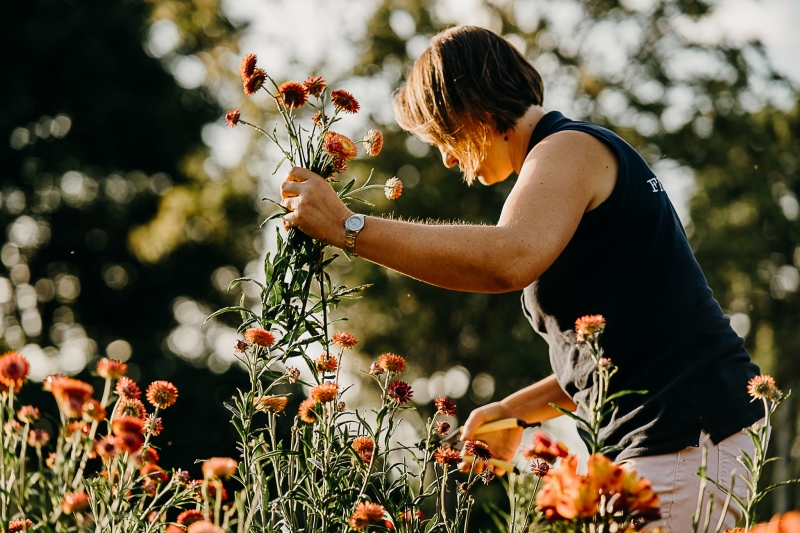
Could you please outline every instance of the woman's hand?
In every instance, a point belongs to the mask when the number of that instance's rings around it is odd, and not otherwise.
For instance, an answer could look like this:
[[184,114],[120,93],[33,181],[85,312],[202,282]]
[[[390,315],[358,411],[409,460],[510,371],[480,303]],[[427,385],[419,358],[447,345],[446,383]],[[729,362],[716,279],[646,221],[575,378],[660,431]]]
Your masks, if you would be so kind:
[[[461,440],[481,440],[487,444],[493,457],[511,463],[522,438],[523,428],[517,428],[478,435],[473,438],[475,431],[482,425],[486,423],[507,418],[518,418],[517,414],[501,402],[494,402],[474,410],[468,418],[463,427]],[[502,475],[505,471],[487,463],[476,462],[474,472],[481,472],[484,465],[492,470],[495,474]]]
[[342,248],[345,240],[344,222],[352,213],[342,201],[327,181],[318,175],[306,169],[295,167],[290,170],[281,187],[282,205],[291,212],[283,217],[284,228],[294,227],[316,240]]

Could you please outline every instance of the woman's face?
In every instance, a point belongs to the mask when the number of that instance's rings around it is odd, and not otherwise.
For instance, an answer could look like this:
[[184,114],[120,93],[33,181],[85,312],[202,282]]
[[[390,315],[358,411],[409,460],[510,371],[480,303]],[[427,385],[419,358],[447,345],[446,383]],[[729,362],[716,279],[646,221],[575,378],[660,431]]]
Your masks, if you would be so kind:
[[[488,186],[503,181],[509,177],[513,171],[508,152],[508,144],[506,136],[499,134],[494,134],[491,138],[486,150],[486,156],[481,162],[477,174],[477,179],[483,184]],[[449,153],[444,148],[438,147],[442,156],[443,163],[448,169],[460,163],[458,159]]]

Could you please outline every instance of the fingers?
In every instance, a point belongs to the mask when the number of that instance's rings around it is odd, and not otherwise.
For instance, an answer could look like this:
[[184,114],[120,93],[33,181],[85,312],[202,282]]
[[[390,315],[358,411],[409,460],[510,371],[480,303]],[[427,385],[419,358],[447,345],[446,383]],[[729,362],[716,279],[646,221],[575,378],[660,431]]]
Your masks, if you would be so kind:
[[302,183],[300,182],[291,180],[288,176],[281,185],[281,197],[285,199],[290,197],[297,196],[301,193],[302,187]]
[[301,201],[299,197],[294,196],[292,197],[287,197],[282,200],[281,205],[291,212],[295,211],[298,205]]
[[472,438],[476,429],[485,423],[486,418],[481,409],[477,409],[472,412],[463,426],[459,440],[464,441]]
[[322,179],[319,175],[307,169],[299,167],[293,167],[289,172],[287,176],[286,180],[299,182],[303,182],[316,177]]

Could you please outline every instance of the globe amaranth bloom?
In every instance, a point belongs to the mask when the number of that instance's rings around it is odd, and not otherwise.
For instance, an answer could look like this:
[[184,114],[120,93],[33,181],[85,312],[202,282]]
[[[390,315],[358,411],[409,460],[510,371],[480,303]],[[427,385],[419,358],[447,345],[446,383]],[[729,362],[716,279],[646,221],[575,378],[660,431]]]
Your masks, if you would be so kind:
[[406,361],[402,356],[391,353],[384,353],[378,357],[378,364],[384,371],[392,373],[399,373],[405,370],[406,366]]
[[311,397],[315,402],[322,403],[327,403],[336,400],[338,393],[338,385],[333,382],[325,382],[312,387],[310,393]]
[[261,347],[269,347],[273,345],[275,341],[274,335],[269,331],[259,328],[252,328],[245,331],[244,336],[246,342],[250,344],[254,344]]
[[148,387],[146,396],[148,400],[152,405],[161,409],[165,409],[174,405],[178,397],[178,389],[169,381],[160,380],[152,383]]
[[315,76],[313,77],[309,77],[303,84],[305,88],[309,94],[315,97],[319,97],[326,88],[326,83],[324,79],[320,76]]
[[214,479],[229,478],[235,474],[238,466],[238,462],[232,458],[226,457],[214,457],[203,462],[202,470],[205,479]]
[[394,177],[387,180],[384,185],[384,193],[388,200],[395,200],[399,198],[402,194],[403,188],[403,183],[398,177]]
[[384,518],[384,507],[381,505],[369,502],[360,502],[357,506],[349,521],[350,526],[355,530],[358,531],[372,524],[382,522]]
[[127,371],[127,364],[118,360],[106,358],[102,358],[98,363],[96,368],[98,375],[106,379],[117,379],[125,375]]
[[451,416],[455,415],[456,411],[456,407],[454,403],[446,397],[440,396],[435,399],[434,404],[436,408],[439,413],[445,416]]
[[304,85],[304,84],[294,81],[288,81],[279,86],[279,92],[277,96],[280,102],[282,102],[284,106],[290,109],[296,109],[304,105],[308,99],[308,91]]
[[350,349],[356,346],[359,342],[357,338],[353,333],[347,332],[338,332],[333,335],[332,342],[337,345],[341,347],[346,349]]
[[0,358],[0,392],[11,390],[18,392],[27,378],[30,370],[30,366],[26,358],[18,353],[13,351],[3,354]]
[[413,392],[409,384],[403,381],[395,381],[389,384],[387,395],[394,401],[399,404],[404,404],[409,402],[413,396]]
[[240,119],[240,113],[239,109],[232,109],[227,112],[225,117],[225,121],[228,126],[232,128],[236,126]]
[[344,90],[338,89],[331,92],[331,99],[335,108],[348,113],[355,113],[359,111],[360,107],[359,103],[352,94]]

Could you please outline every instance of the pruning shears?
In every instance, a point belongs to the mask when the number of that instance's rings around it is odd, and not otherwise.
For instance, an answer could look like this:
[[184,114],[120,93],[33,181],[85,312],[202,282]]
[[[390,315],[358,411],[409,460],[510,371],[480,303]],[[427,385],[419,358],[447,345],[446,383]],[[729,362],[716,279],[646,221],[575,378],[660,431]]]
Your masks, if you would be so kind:
[[[484,434],[516,428],[531,428],[538,427],[542,424],[538,422],[529,423],[521,419],[513,418],[507,418],[490,422],[479,426],[474,433],[476,437]],[[461,426],[439,441],[439,445],[449,448],[459,449],[463,448],[463,443],[459,441],[464,426]],[[509,472],[513,472],[515,468],[513,464],[496,458],[493,458],[488,461],[494,466]],[[473,457],[468,455],[463,457],[462,460],[468,463],[472,461]]]

